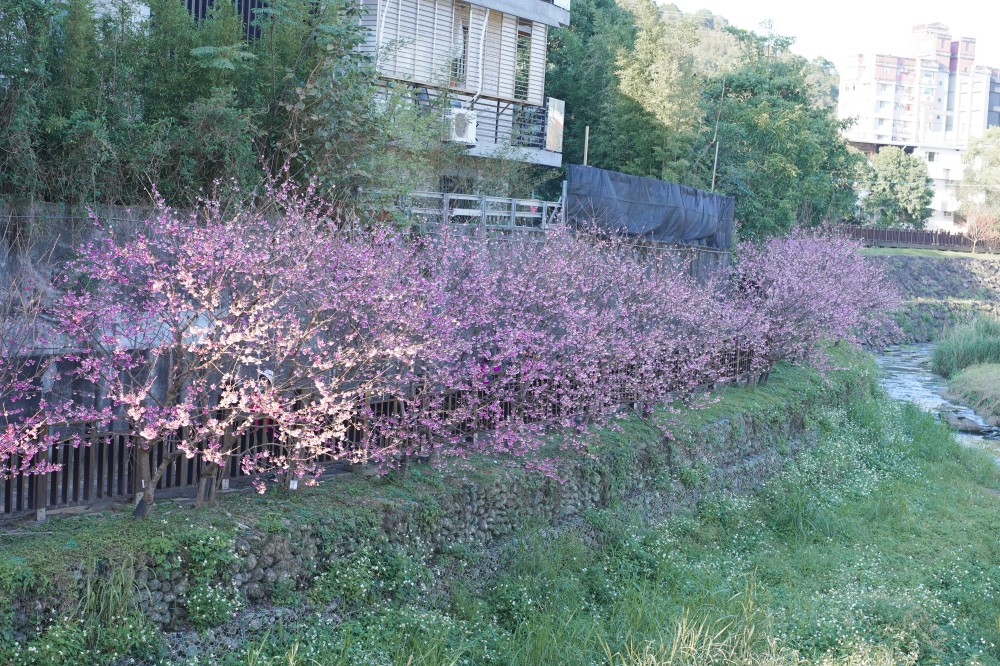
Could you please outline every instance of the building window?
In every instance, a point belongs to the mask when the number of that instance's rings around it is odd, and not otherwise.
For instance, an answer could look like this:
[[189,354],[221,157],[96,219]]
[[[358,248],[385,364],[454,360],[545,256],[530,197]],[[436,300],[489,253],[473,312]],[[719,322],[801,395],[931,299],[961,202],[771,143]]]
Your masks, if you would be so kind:
[[527,100],[529,89],[531,63],[532,31],[532,22],[519,18],[515,58],[515,70],[514,95],[515,99]]
[[927,155],[927,161],[929,162],[933,162],[935,161],[936,153],[934,152],[928,152]]

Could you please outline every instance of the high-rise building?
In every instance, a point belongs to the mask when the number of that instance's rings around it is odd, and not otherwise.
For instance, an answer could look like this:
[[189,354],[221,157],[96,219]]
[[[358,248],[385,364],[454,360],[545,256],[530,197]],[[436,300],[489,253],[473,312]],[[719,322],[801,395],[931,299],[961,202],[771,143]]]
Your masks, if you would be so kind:
[[946,25],[933,23],[913,27],[914,55],[906,57],[874,53],[860,54],[840,66],[839,119],[855,118],[855,124],[845,133],[850,142],[871,155],[883,146],[896,146],[925,160],[933,183],[932,217],[928,222],[928,228],[953,228],[958,204],[957,192],[962,176],[962,154],[970,139],[980,136],[988,126],[1000,125],[1000,70],[975,64],[976,39],[965,37],[953,40]]

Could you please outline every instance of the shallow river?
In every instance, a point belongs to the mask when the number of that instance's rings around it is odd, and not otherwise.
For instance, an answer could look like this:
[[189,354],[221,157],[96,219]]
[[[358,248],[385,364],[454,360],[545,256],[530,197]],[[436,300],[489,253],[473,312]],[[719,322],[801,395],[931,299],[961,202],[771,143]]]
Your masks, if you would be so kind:
[[969,408],[947,397],[947,382],[930,371],[933,344],[919,344],[891,348],[876,356],[881,372],[881,383],[890,395],[899,400],[909,401],[930,412],[937,413],[943,409],[954,412],[959,416],[966,417],[990,430],[984,435],[956,433],[956,437],[964,444],[988,449],[994,453],[1000,463],[1000,428],[990,428],[981,417]]

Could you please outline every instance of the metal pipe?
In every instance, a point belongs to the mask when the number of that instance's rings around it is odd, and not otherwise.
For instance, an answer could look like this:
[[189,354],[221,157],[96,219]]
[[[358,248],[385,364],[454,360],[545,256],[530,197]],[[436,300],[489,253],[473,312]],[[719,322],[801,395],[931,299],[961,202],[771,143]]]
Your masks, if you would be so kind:
[[477,86],[477,92],[469,104],[470,110],[474,105],[482,93],[484,70],[485,39],[491,10],[487,7],[480,36],[479,53],[479,68]]

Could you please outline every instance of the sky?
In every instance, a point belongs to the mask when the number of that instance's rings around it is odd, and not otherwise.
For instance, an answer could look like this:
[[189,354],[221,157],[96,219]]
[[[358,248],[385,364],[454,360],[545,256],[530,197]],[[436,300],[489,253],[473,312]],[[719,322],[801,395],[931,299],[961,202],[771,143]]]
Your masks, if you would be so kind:
[[1000,68],[1000,4],[994,0],[908,0],[837,0],[830,2],[775,0],[658,0],[666,4],[672,2],[687,14],[703,8],[725,18],[736,27],[760,31],[761,21],[772,20],[775,33],[796,38],[792,51],[808,58],[822,56],[838,64],[852,55],[875,52],[904,56],[912,56],[911,33],[914,24],[941,23],[950,28],[952,38],[971,37],[976,38],[976,64]]

